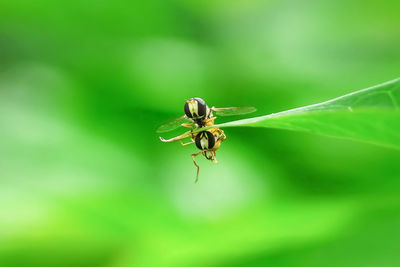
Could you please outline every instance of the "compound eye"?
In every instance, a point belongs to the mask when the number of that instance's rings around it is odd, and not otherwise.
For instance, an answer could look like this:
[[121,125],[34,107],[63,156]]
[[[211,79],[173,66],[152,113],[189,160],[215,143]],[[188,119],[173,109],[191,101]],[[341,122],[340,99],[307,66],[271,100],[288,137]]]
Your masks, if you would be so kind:
[[198,119],[202,119],[206,117],[207,111],[207,106],[204,100],[200,98],[194,97],[196,98],[192,98],[185,103],[184,109],[185,113],[188,118]]
[[209,150],[213,148],[215,144],[215,138],[213,134],[211,132],[207,131],[203,131],[199,133],[198,134],[195,139],[195,143],[197,147],[201,150]]

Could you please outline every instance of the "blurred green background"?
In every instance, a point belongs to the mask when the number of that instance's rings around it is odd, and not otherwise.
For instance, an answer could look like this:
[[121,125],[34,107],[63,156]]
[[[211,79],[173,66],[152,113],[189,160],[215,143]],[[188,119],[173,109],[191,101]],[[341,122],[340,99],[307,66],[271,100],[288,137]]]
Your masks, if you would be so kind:
[[[194,184],[196,170],[190,155],[198,150],[193,146],[182,147],[179,143],[162,144],[154,130],[166,120],[182,115],[185,100],[195,96],[204,98],[211,107],[250,105],[258,107],[257,116],[319,102],[398,77],[400,72],[400,2],[371,0],[285,1],[240,0],[188,1],[180,0],[150,1],[20,1],[2,0],[0,4],[0,266],[351,266],[400,266],[400,152],[366,144],[287,131],[251,128],[226,128],[227,139],[217,153],[218,165],[199,158],[200,181]],[[184,132],[180,129],[162,136],[169,138]],[[227,118],[218,118],[216,122],[224,122]]]

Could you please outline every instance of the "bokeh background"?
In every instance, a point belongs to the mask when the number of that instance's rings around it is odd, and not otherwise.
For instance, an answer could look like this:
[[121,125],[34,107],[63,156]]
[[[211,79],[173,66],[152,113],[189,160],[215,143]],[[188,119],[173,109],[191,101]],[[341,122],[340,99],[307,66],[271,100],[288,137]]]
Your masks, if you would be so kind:
[[[182,115],[185,100],[195,96],[204,98],[211,107],[250,105],[258,107],[257,116],[319,102],[398,77],[400,72],[400,1],[355,0],[211,1],[158,0],[138,1],[50,1],[46,0],[24,1],[2,0],[0,4],[0,266],[316,266],[400,266],[400,152],[371,145],[295,132],[256,128],[226,128],[227,139],[217,153],[218,165],[199,158],[200,182],[194,185],[196,170],[190,155],[198,150],[193,146],[182,147],[179,143],[161,143],[154,129],[166,120]],[[182,133],[183,128],[163,135],[168,138]],[[217,122],[223,122],[230,118],[218,118]]]

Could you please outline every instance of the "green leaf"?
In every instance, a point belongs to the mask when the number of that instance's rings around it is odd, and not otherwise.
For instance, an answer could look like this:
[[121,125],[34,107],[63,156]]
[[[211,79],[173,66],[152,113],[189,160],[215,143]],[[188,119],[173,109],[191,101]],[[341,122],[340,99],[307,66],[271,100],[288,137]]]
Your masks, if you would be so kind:
[[283,129],[307,132],[328,136],[344,138],[361,141],[396,148],[400,148],[400,78],[369,88],[361,90],[321,103],[263,116],[234,121],[217,125],[217,127],[261,127]]

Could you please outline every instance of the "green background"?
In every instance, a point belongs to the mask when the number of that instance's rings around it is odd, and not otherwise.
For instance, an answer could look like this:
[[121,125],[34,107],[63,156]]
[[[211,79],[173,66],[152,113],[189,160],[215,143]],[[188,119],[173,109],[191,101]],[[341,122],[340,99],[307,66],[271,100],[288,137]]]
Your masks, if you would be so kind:
[[[249,105],[257,107],[257,116],[319,102],[398,77],[400,68],[400,1],[344,0],[312,1],[244,1],[188,1],[182,0],[150,1],[45,1],[20,1],[2,0],[0,4],[0,266],[346,266],[400,266],[400,152],[371,145],[295,132],[259,128],[226,128],[227,139],[217,152],[218,165],[199,158],[200,170],[199,184],[194,184],[196,170],[190,155],[198,150],[193,146],[182,147],[179,143],[161,143],[155,129],[166,120],[182,115],[185,100],[195,96],[204,98],[210,106],[219,107]],[[169,138],[184,132],[180,129],[162,136]],[[228,118],[217,118],[217,123],[225,122]]]

